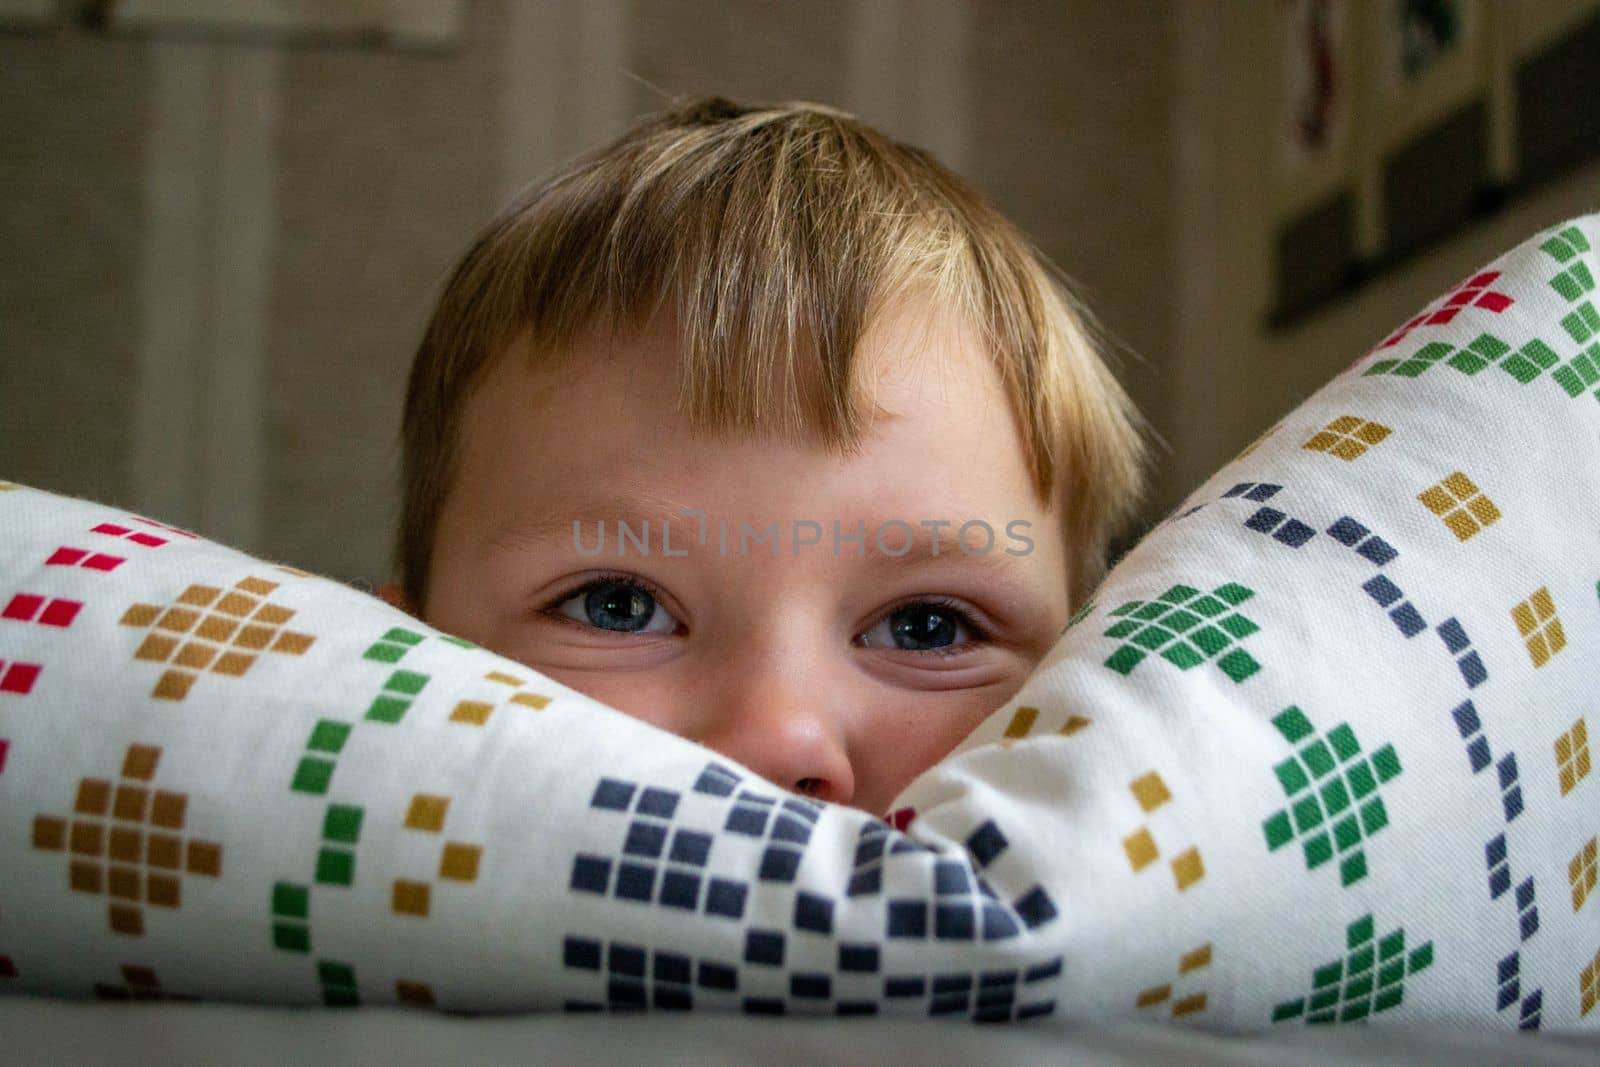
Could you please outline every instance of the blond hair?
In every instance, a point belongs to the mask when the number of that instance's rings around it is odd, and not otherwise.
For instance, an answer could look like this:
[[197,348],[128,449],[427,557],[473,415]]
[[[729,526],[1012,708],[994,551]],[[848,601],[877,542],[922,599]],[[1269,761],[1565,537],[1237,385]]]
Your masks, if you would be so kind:
[[396,556],[403,589],[417,611],[423,608],[438,518],[451,484],[466,399],[489,363],[525,330],[535,359],[551,364],[587,329],[609,329],[613,337],[641,328],[668,303],[680,330],[680,408],[695,430],[811,436],[833,450],[853,450],[872,422],[857,346],[869,327],[907,295],[925,294],[978,329],[1018,420],[1038,501],[1062,508],[1072,608],[1080,605],[1103,574],[1108,546],[1133,518],[1144,487],[1145,448],[1140,417],[1102,358],[1096,328],[1058,270],[1010,223],[956,175],[920,148],[897,142],[840,110],[812,103],[743,104],[711,96],[667,108],[526,190],[477,237],[455,268],[429,321],[410,372],[403,415],[403,502]]

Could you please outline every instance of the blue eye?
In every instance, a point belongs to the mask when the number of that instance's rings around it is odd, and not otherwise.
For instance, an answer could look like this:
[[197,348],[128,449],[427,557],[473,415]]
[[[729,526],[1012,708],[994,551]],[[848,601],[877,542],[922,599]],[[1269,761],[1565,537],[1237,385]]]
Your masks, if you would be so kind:
[[871,629],[862,635],[861,642],[865,647],[892,647],[900,650],[943,655],[955,654],[983,640],[982,634],[969,617],[952,603],[936,599],[925,599],[907,604],[893,610]]
[[677,621],[658,604],[652,591],[636,580],[619,578],[603,578],[588,583],[553,607],[557,614],[598,629],[623,633],[672,633],[677,627]]

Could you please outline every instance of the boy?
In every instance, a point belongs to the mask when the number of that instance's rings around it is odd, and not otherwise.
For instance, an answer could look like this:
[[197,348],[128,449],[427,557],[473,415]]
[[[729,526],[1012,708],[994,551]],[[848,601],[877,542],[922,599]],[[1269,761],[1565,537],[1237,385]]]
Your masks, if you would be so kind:
[[903,788],[1016,693],[1101,575],[1107,545],[1133,514],[1143,482],[1143,449],[1136,413],[1093,347],[1082,312],[1021,234],[928,153],[894,142],[842,112],[815,104],[742,105],[715,96],[656,115],[532,189],[483,232],[456,268],[429,323],[410,375],[404,418],[404,498],[398,552],[402,583],[380,591],[389,602],[612,706],[711,747],[787,789],[881,813]]

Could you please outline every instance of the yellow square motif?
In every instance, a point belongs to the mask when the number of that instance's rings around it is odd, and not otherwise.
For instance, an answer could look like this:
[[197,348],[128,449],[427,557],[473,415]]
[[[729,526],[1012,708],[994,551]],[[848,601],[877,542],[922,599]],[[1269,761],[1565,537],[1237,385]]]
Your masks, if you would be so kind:
[[1153,838],[1146,829],[1141,829],[1124,839],[1123,846],[1131,867],[1137,873],[1159,857],[1159,852]]
[[1131,783],[1130,788],[1143,810],[1149,813],[1172,798],[1158,772],[1152,771]]
[[449,797],[421,793],[413,795],[405,820],[406,828],[430,832],[440,832],[444,825],[450,801]]

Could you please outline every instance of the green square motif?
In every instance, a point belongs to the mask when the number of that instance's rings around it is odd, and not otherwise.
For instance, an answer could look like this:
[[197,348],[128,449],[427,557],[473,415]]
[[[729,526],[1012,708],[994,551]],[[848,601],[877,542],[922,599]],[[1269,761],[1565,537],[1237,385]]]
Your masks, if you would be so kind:
[[1387,825],[1387,813],[1381,797],[1375,796],[1361,808],[1361,819],[1363,828],[1366,834],[1370,836]]
[[1336,777],[1327,782],[1322,788],[1321,794],[1325,808],[1332,815],[1337,814],[1349,806],[1350,802],[1349,794],[1343,781]]
[[1291,797],[1309,785],[1309,778],[1296,758],[1292,756],[1273,767],[1275,772],[1286,794]]
[[[1388,961],[1404,953],[1404,929],[1398,929],[1379,941],[1379,958],[1383,961]],[[1384,978],[1386,984],[1390,979]]]
[[315,879],[320,884],[350,885],[353,881],[355,865],[355,857],[353,853],[342,849],[324,848],[319,851]]
[[1287,741],[1294,743],[1313,733],[1314,729],[1309,720],[1298,706],[1291,705],[1273,719],[1273,724]]
[[1180,641],[1161,652],[1162,657],[1182,669],[1188,670],[1205,662],[1205,658],[1190,645],[1186,642]]
[[1154,651],[1171,640],[1175,635],[1161,626],[1149,625],[1131,638],[1132,642],[1148,650]]
[[1520,351],[1520,355],[1527,358],[1542,369],[1548,370],[1560,362],[1559,356],[1547,345],[1539,339],[1534,339],[1523,346]]
[[1217,625],[1237,639],[1242,639],[1259,631],[1259,627],[1243,615],[1239,614],[1232,614],[1218,621]]
[[1303,835],[1323,822],[1323,815],[1320,804],[1314,794],[1303,798],[1294,804],[1292,808],[1296,828]]
[[353,844],[358,843],[364,813],[362,807],[347,805],[334,804],[329,806],[325,817],[323,832],[325,839]]
[[1236,683],[1240,683],[1260,670],[1260,665],[1246,652],[1241,649],[1235,649],[1225,655],[1217,661],[1218,667],[1232,680]]
[[1196,625],[1201,621],[1200,617],[1186,610],[1179,609],[1166,616],[1162,621],[1164,626],[1180,633],[1189,629]]
[[390,677],[386,684],[384,689],[415,696],[426,686],[430,676],[413,671],[397,670]]
[[1145,653],[1130,645],[1122,645],[1103,664],[1120,674],[1127,675],[1145,658]]
[[1269,851],[1275,851],[1294,838],[1294,832],[1288,815],[1285,811],[1280,811],[1264,821],[1263,828]]
[[1468,348],[1492,361],[1499,358],[1510,350],[1511,346],[1502,340],[1490,334],[1485,333],[1480,335],[1468,345]]
[[1188,639],[1208,655],[1214,656],[1227,648],[1232,641],[1225,633],[1213,626],[1208,625],[1194,631],[1188,635]]
[[309,915],[309,891],[306,887],[283,882],[273,884],[271,912],[278,917],[305,919]]
[[354,970],[350,965],[336,961],[326,960],[318,962],[318,976],[321,984],[353,988],[357,985]]
[[1303,843],[1303,850],[1308,869],[1314,869],[1332,858],[1333,850],[1331,842],[1328,836],[1325,832]]
[[1392,745],[1386,745],[1375,753],[1371,759],[1381,781],[1387,783],[1399,774],[1402,768],[1397,754]]
[[1361,831],[1353,814],[1340,820],[1334,827],[1334,835],[1338,850],[1343,853],[1361,842]]
[[408,650],[405,646],[383,642],[378,642],[369,647],[364,654],[363,658],[379,662],[392,663],[399,661],[405,655]]
[[1360,748],[1353,731],[1348,724],[1340,724],[1328,733],[1327,740],[1336,754],[1342,762],[1347,762],[1360,752]]
[[305,953],[310,951],[309,929],[296,923],[273,923],[273,942],[275,947],[281,950]]
[[1254,596],[1254,592],[1248,588],[1237,583],[1229,583],[1214,590],[1215,595],[1231,605],[1236,607]]
[[1326,776],[1334,770],[1336,765],[1331,752],[1323,740],[1319,738],[1314,740],[1303,748],[1300,755],[1315,776],[1319,778]]
[[397,724],[403,719],[410,706],[410,701],[396,697],[380,696],[373,701],[366,714],[366,719],[392,724]]
[[307,748],[314,751],[338,754],[342,749],[352,728],[348,724],[324,719],[316,724],[307,743]]
[[299,762],[291,787],[293,791],[319,795],[325,794],[329,786],[335,767],[333,762],[316,758],[306,757]]

